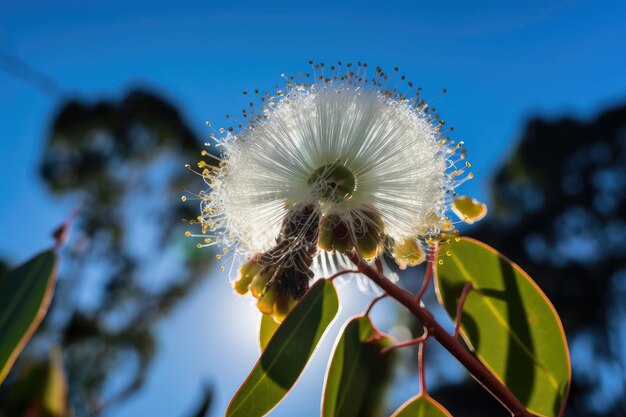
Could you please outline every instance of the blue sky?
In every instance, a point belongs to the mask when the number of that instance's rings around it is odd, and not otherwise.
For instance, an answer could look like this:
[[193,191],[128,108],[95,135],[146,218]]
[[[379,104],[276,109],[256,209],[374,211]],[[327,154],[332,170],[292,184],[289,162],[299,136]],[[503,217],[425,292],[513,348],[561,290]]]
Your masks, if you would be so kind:
[[[204,136],[204,120],[222,120],[223,114],[237,112],[243,104],[242,89],[269,88],[280,81],[279,73],[306,70],[308,59],[327,62],[359,60],[389,68],[396,65],[433,97],[444,87],[450,92],[437,101],[437,108],[467,146],[476,177],[460,190],[488,201],[487,182],[521,132],[525,120],[532,115],[555,117],[567,114],[590,117],[603,107],[626,100],[626,2],[525,1],[523,8],[498,1],[451,2],[394,1],[386,2],[191,2],[174,8],[174,2],[137,1],[79,2],[39,2],[4,0],[0,5],[0,53],[16,55],[57,81],[62,91],[50,95],[0,70],[0,188],[4,197],[0,200],[1,256],[17,261],[50,244],[49,233],[66,215],[75,203],[51,199],[42,185],[34,168],[41,157],[43,141],[52,116],[65,95],[88,98],[119,97],[129,86],[146,85],[166,95],[182,109],[189,124]],[[161,337],[165,341],[147,389],[129,405],[112,411],[115,416],[149,415],[170,416],[193,400],[198,381],[211,380],[219,387],[216,411],[223,407],[255,358],[254,336],[231,336],[241,347],[240,357],[218,348],[209,338],[193,339],[184,331],[197,332],[197,324],[190,324],[189,317],[210,317],[211,311],[204,301],[213,291],[229,299],[228,283],[213,281],[161,326]],[[303,380],[302,391],[294,395],[316,415],[320,393],[306,390],[322,383],[319,369]],[[295,399],[273,415],[288,415],[300,405]],[[232,311],[249,308],[247,301],[224,301]],[[193,358],[197,363],[177,360],[181,357]],[[367,301],[362,297],[354,297],[354,303]],[[232,323],[221,324],[225,332]]]

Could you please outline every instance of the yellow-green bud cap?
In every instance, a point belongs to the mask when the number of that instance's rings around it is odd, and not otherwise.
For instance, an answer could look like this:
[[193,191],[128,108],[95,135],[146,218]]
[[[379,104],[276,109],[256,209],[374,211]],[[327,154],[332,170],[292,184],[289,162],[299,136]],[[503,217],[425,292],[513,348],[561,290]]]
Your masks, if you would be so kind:
[[266,287],[259,297],[256,304],[258,309],[265,314],[272,314],[274,311],[274,306],[276,299],[277,294],[275,288],[271,287]]
[[378,253],[379,243],[379,239],[373,233],[369,232],[357,239],[357,249],[361,257],[368,259],[374,258]]
[[236,292],[241,295],[245,294],[249,291],[249,287],[253,279],[256,275],[260,273],[262,266],[253,260],[249,260],[241,266],[239,270],[237,279],[233,283],[233,287]]
[[407,239],[402,242],[398,242],[394,245],[393,252],[394,259],[401,269],[405,269],[409,266],[415,266],[421,263],[425,260],[425,254],[419,242],[415,239]]
[[334,232],[334,222],[328,219],[329,217],[333,217],[333,214],[323,219],[320,226],[320,231],[318,241],[318,245],[321,249],[329,252],[333,250]]
[[255,298],[259,298],[263,291],[271,276],[273,270],[269,268],[255,275],[252,280],[249,286],[250,291]]
[[453,201],[452,210],[458,217],[466,223],[472,224],[480,220],[486,216],[488,210],[486,204],[482,203],[477,200],[467,196],[459,196]]

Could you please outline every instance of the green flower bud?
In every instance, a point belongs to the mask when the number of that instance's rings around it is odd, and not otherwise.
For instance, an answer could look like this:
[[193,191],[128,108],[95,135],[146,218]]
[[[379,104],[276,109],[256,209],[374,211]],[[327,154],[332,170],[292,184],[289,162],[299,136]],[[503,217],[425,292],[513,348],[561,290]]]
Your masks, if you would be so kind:
[[236,292],[241,295],[245,294],[249,291],[249,287],[253,279],[256,275],[260,273],[262,266],[260,265],[252,259],[243,264],[239,270],[237,279],[233,283],[233,287]]
[[255,298],[259,298],[263,292],[273,273],[273,269],[267,267],[259,273],[254,276],[249,286],[250,291]]

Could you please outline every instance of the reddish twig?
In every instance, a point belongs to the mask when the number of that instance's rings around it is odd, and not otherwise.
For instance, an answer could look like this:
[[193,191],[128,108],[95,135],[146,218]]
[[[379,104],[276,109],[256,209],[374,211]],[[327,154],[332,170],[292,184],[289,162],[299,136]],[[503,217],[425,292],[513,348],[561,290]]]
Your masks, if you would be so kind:
[[384,273],[382,261],[380,257],[376,257],[375,260],[375,264],[378,272],[381,277],[384,276]]
[[432,275],[432,271],[434,258],[434,250],[429,256],[426,262],[426,270],[421,289],[416,297],[418,304],[422,299],[430,283]]
[[493,374],[456,339],[440,326],[430,312],[421,306],[419,301],[411,294],[384,277],[380,277],[377,270],[366,263],[354,250],[349,256],[359,270],[388,294],[407,308],[411,313],[415,315],[428,330],[430,336],[434,338],[458,360],[479,383],[486,389],[506,408],[515,416],[532,417],[522,404],[498,378]]
[[455,320],[455,327],[453,335],[455,339],[459,336],[458,335],[460,328],[464,305],[467,297],[473,288],[472,282],[467,282],[464,287],[458,302]]
[[366,316],[370,314],[371,310],[376,303],[382,299],[388,296],[389,295],[385,293],[378,296],[371,300],[371,301],[368,305],[363,315]]
[[424,333],[421,337],[416,338],[390,346],[381,350],[381,354],[384,354],[394,349],[405,347],[412,346],[416,344],[424,343],[429,338],[428,329],[424,327]]
[[347,270],[343,270],[339,271],[327,278],[328,281],[332,281],[336,278],[342,275],[350,273],[359,273],[359,270],[349,269],[345,269]]
[[426,343],[429,337],[426,337],[424,341],[420,343],[418,353],[418,368],[420,383],[420,394],[428,394],[426,383],[425,370],[425,365],[424,360]]

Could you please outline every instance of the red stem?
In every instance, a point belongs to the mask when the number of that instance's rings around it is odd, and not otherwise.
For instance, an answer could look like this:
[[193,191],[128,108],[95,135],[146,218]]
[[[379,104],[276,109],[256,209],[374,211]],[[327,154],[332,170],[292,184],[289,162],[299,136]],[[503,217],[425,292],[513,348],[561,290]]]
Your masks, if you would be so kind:
[[390,296],[398,301],[417,317],[428,330],[430,336],[434,338],[462,364],[474,378],[511,412],[513,416],[533,417],[522,404],[495,375],[494,375],[455,338],[444,330],[437,322],[430,312],[421,306],[419,301],[410,293],[396,285],[389,280],[379,275],[378,271],[364,261],[357,253],[353,252],[348,256],[360,271],[381,288]]
[[374,305],[379,301],[384,298],[388,296],[389,295],[385,293],[378,296],[373,299],[372,300],[367,307],[363,315],[365,316],[369,315]]
[[464,305],[468,295],[473,288],[472,282],[467,282],[464,287],[458,303],[457,308],[455,320],[455,327],[453,335],[454,338],[457,338],[460,328],[463,310]]
[[420,383],[420,394],[424,394],[429,395],[427,390],[425,373],[424,358],[426,343],[429,337],[426,337],[424,341],[419,345],[418,356],[418,368]]
[[429,255],[427,260],[425,276],[424,277],[421,289],[416,297],[416,299],[419,303],[424,295],[429,285],[432,276],[432,272],[434,257],[434,251]]
[[381,354],[384,354],[394,349],[399,348],[411,346],[418,344],[423,343],[429,338],[428,331],[425,327],[425,333],[421,336],[417,338],[413,339],[390,346],[381,350]]
[[350,273],[358,273],[361,271],[357,270],[350,269],[346,270],[342,270],[334,274],[327,278],[328,281],[332,281],[336,278],[342,275]]

